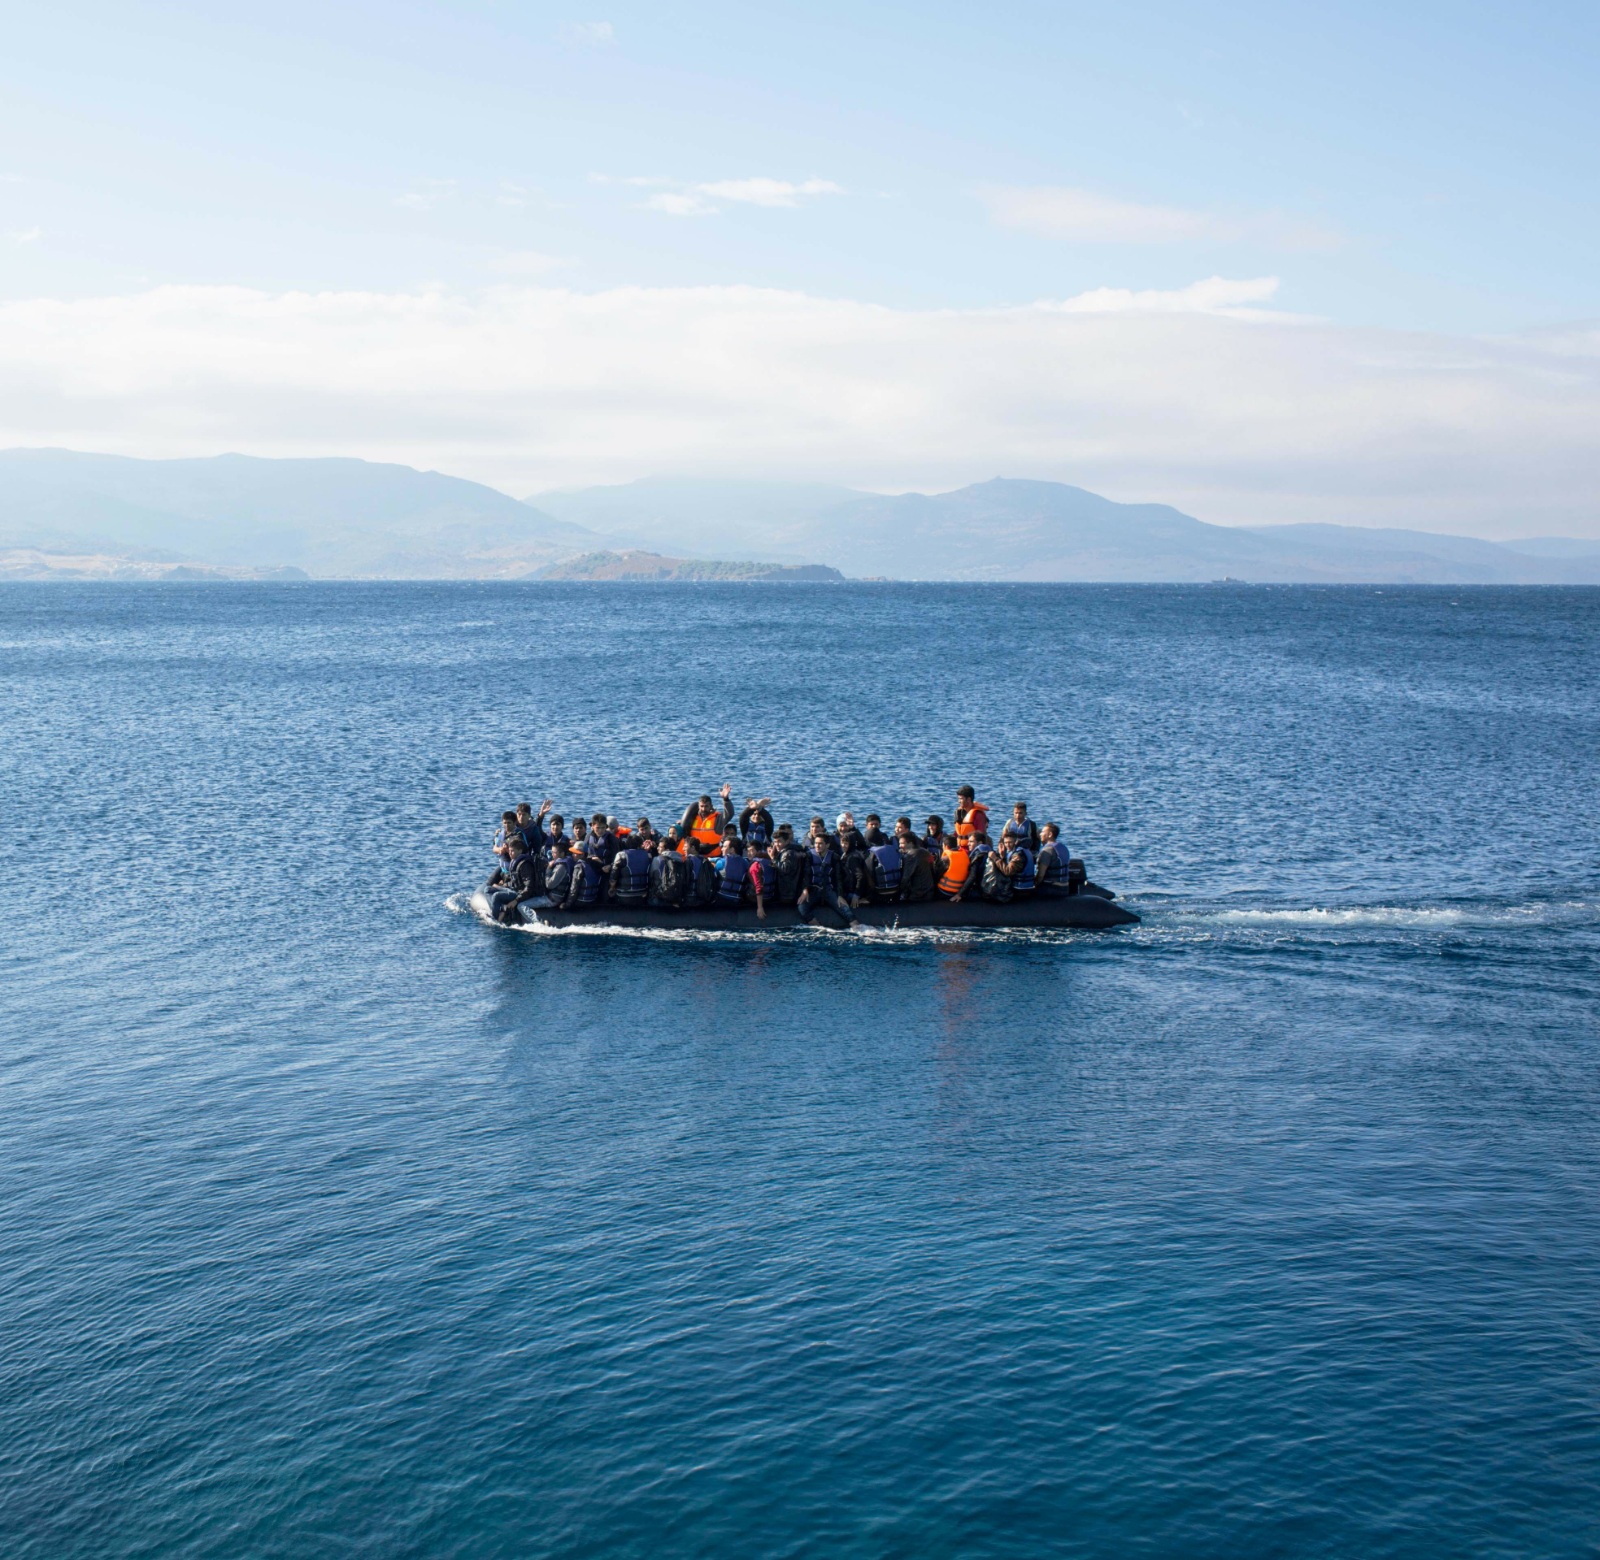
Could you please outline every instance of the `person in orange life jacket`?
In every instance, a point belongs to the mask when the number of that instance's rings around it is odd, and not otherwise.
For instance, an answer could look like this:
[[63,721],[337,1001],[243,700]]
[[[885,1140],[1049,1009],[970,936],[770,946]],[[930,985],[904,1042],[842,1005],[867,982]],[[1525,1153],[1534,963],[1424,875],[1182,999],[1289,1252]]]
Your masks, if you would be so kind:
[[620,905],[637,908],[643,906],[649,893],[652,858],[637,836],[630,834],[620,845],[610,864],[608,899]]
[[896,820],[896,844],[900,852],[902,867],[899,898],[905,902],[922,902],[931,899],[935,890],[936,874],[933,859],[913,830],[908,816]]
[[825,904],[849,924],[855,920],[854,911],[841,899],[841,857],[836,843],[827,832],[824,819],[813,818],[807,845],[808,871],[806,882],[796,904],[802,920],[810,922],[819,904]]
[[955,831],[958,838],[967,839],[986,832],[988,827],[988,810],[976,802],[974,789],[968,784],[958,788],[955,816]]
[[773,818],[769,810],[770,798],[763,797],[759,799],[747,798],[746,806],[740,814],[737,823],[738,832],[747,844],[756,843],[767,845],[772,841],[774,832]]
[[703,795],[685,810],[679,824],[680,832],[686,836],[692,835],[703,843],[715,847],[719,845],[728,825],[732,821],[731,802],[731,786],[725,783],[720,794],[722,805],[720,809],[714,806],[709,795]]
[[745,897],[754,902],[759,920],[766,920],[766,904],[774,899],[776,886],[775,871],[768,854],[768,848],[764,843],[754,842],[749,846],[749,868],[745,885]]
[[1071,892],[1070,853],[1066,843],[1061,839],[1059,826],[1052,821],[1041,826],[1041,845],[1036,857],[1037,895],[1041,898],[1067,897]]
[[1007,840],[1014,840],[1025,846],[1036,856],[1040,847],[1039,829],[1027,815],[1027,804],[1020,801],[1014,804],[1012,816],[1005,824],[1002,831],[1002,845]]
[[970,852],[965,841],[953,838],[946,839],[944,852],[938,865],[941,875],[937,888],[940,895],[953,903],[959,903],[972,885],[972,862]]

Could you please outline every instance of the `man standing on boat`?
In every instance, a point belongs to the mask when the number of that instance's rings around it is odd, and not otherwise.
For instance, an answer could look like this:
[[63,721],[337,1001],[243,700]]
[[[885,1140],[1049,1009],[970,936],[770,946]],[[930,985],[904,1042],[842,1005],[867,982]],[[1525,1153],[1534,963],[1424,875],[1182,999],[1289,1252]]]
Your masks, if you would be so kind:
[[717,854],[728,827],[734,820],[731,804],[731,785],[725,783],[720,791],[721,807],[715,807],[709,794],[702,795],[684,811],[679,826],[681,835],[697,839],[707,849],[707,854]]
[[970,785],[963,785],[958,789],[955,816],[955,832],[958,839],[967,843],[969,847],[974,837],[988,833],[988,813],[986,807],[976,801],[974,788]]

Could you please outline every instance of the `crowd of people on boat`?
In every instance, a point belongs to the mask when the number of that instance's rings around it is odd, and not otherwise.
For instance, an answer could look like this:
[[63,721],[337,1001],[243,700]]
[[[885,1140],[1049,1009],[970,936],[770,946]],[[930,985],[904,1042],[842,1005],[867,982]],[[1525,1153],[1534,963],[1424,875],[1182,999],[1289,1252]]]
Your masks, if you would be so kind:
[[674,911],[753,908],[762,920],[771,906],[793,907],[808,922],[823,905],[849,923],[861,905],[980,899],[1003,904],[1023,896],[1058,897],[1078,893],[1086,885],[1083,863],[1070,854],[1056,822],[1036,824],[1020,800],[996,834],[971,785],[959,787],[952,821],[931,814],[918,831],[907,814],[886,822],[878,813],[867,813],[858,826],[852,811],[839,813],[832,828],[818,815],[801,837],[790,823],[774,823],[770,798],[749,798],[736,814],[728,784],[718,798],[703,794],[662,834],[643,816],[630,826],[600,811],[568,824],[547,799],[536,810],[527,802],[503,813],[493,848],[498,863],[485,888],[496,919],[515,920],[518,905],[573,911],[608,908]]

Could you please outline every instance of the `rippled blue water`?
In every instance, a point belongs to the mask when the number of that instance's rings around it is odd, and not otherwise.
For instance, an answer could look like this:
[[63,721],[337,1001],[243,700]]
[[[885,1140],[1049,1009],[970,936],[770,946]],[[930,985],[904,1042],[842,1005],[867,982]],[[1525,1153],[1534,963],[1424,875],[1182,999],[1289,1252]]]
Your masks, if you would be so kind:
[[[314,1555],[1592,1555],[1600,1544],[1600,863],[1600,591],[416,586],[0,588],[0,1068],[0,1548],[8,1557]],[[496,931],[451,907],[485,872],[496,813],[519,798],[666,815],[725,778],[798,821],[817,809],[944,810],[964,778],[999,805],[1025,795],[1146,918],[1130,932],[944,937],[808,933],[725,940]]]

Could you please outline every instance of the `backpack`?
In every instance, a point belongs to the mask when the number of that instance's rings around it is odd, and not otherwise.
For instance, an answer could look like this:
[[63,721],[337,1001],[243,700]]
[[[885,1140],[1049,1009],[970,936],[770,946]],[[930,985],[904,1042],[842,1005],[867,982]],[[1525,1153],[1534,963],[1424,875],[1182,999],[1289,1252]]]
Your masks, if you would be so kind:
[[717,902],[720,891],[720,880],[710,858],[699,856],[686,863],[690,869],[687,902],[695,908],[705,908]]
[[652,874],[652,898],[662,904],[675,907],[683,903],[689,888],[690,880],[688,861],[674,852],[665,852],[657,857],[655,869]]
[[1000,869],[997,854],[991,852],[984,855],[980,887],[983,896],[993,902],[1002,903],[1010,901],[1014,894],[1013,880]]
[[808,862],[806,853],[792,845],[780,851],[775,865],[776,897],[779,903],[785,905],[795,905],[806,882]]

